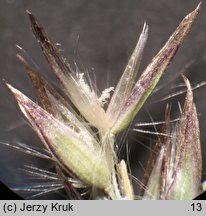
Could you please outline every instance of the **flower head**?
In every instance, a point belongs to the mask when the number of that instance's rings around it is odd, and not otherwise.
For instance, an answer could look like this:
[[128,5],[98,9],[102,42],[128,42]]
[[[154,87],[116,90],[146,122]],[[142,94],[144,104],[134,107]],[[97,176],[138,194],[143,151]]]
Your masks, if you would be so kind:
[[[193,12],[186,16],[163,47],[152,60],[141,75],[138,81],[135,80],[148,36],[148,27],[145,23],[137,44],[115,89],[111,87],[103,91],[101,96],[99,96],[80,71],[75,71],[61,54],[54,42],[50,39],[45,31],[38,23],[34,16],[28,12],[33,32],[50,66],[61,86],[67,98],[63,98],[51,85],[30,66],[22,56],[17,56],[23,64],[36,90],[42,104],[43,108],[35,103],[17,89],[6,83],[9,89],[15,97],[22,112],[37,133],[48,150],[55,165],[64,175],[67,180],[71,177],[78,178],[85,187],[92,188],[96,198],[105,196],[114,199],[134,199],[133,190],[125,161],[119,159],[115,150],[115,136],[130,124],[154,89],[188,33],[200,9],[200,3]],[[180,123],[174,133],[169,131],[169,116],[167,112],[165,132],[175,136],[175,140],[169,139],[160,139],[156,146],[159,154],[151,157],[153,168],[146,173],[146,184],[147,188],[144,193],[143,198],[160,199],[187,199],[197,194],[199,189],[201,173],[201,153],[199,137],[199,129],[196,110],[189,81],[184,78],[188,90],[184,108]],[[114,91],[106,110],[103,104],[109,99],[111,91]],[[96,134],[93,129],[96,128]],[[73,106],[68,101],[72,102]]]

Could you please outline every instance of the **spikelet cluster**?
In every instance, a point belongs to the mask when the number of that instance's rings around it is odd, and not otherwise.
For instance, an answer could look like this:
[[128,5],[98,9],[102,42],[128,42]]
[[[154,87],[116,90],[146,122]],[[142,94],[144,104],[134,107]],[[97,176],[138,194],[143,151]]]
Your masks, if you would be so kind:
[[[185,17],[165,44],[141,74],[136,82],[136,78],[148,35],[148,24],[144,24],[143,29],[136,46],[120,79],[116,86],[105,89],[100,96],[80,71],[75,71],[62,55],[58,48],[32,14],[28,12],[33,32],[43,53],[56,77],[67,99],[62,96],[21,56],[17,55],[18,59],[22,62],[41,102],[41,106],[32,101],[25,95],[14,87],[7,83],[6,84],[15,97],[21,111],[41,139],[49,154],[48,158],[54,163],[56,178],[61,180],[61,186],[67,193],[71,193],[71,189],[75,192],[76,198],[80,198],[79,191],[86,188],[90,191],[91,199],[125,199],[132,200],[138,198],[134,194],[130,176],[128,172],[127,164],[117,156],[115,146],[115,137],[129,126],[150,95],[153,91],[187,35],[200,9],[200,3],[195,10]],[[167,136],[160,136],[150,157],[143,181],[143,185],[139,199],[175,199],[180,200],[191,199],[196,196],[202,191],[201,186],[202,162],[198,119],[189,80],[183,76],[187,92],[183,112],[174,130],[170,128],[170,106],[166,108],[164,125],[161,132]],[[24,146],[25,149],[34,155],[45,157]],[[27,167],[31,172],[36,173],[35,167]],[[38,169],[39,173],[43,171]]]

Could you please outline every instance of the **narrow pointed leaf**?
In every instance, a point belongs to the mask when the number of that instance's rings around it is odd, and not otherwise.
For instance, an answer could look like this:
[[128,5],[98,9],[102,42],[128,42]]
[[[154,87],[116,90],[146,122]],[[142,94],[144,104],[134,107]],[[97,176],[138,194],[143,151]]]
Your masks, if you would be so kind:
[[17,56],[17,57],[23,64],[29,77],[32,82],[32,84],[36,91],[39,98],[44,109],[50,113],[55,115],[56,111],[54,110],[53,110],[51,101],[48,98],[46,91],[50,92],[53,95],[59,100],[61,101],[61,103],[65,104],[66,102],[62,96],[57,92],[56,92],[50,84],[41,76],[34,70],[22,56],[18,55]]
[[184,200],[190,199],[190,200],[199,194],[201,187],[202,164],[201,151],[200,137],[199,128],[199,124],[195,105],[193,101],[193,96],[190,84],[188,80],[184,77],[185,82],[187,87],[187,95],[185,101],[184,108],[179,128],[178,142],[176,144],[176,151],[174,155],[174,168],[173,179],[172,183],[169,187],[167,194],[167,199]]
[[109,104],[107,111],[107,115],[108,115],[110,120],[114,123],[117,119],[125,103],[129,96],[134,85],[136,76],[139,68],[142,56],[147,39],[148,35],[148,27],[146,23],[145,23],[137,44],[131,56],[123,74],[115,89],[114,93]]
[[153,59],[152,61],[145,70],[134,87],[123,108],[117,121],[111,130],[112,133],[115,134],[122,130],[129,125],[145,102],[148,97],[152,92],[159,81],[165,70],[173,58],[175,54],[185,38],[189,31],[200,9],[200,3],[195,10],[185,17],[163,48],[159,52]]
[[71,127],[76,131],[83,134],[88,137],[88,139],[92,140],[92,142],[95,146],[99,145],[95,139],[96,135],[91,130],[87,124],[73,109],[57,91],[42,77],[30,66],[22,56],[18,55],[17,56],[17,57],[23,64],[25,68],[27,73],[29,76],[41,102],[45,110],[52,114],[59,120],[60,120],[66,124]]
[[162,169],[160,174],[164,175],[165,170],[167,165],[166,166],[165,156],[167,153],[167,152],[169,145],[170,138],[168,136],[165,136],[171,134],[170,133],[170,109],[167,105],[165,113],[165,122],[163,126],[161,134],[166,134],[164,135],[160,135],[157,142],[156,143],[153,150],[147,163],[147,166],[145,170],[144,175],[142,182],[142,186],[140,189],[140,195],[143,195],[145,191],[148,187],[148,181],[151,181],[150,185],[151,184],[159,184],[160,194],[164,183],[164,178],[162,178],[161,177],[160,182],[156,182],[153,178],[151,174],[152,172],[154,173],[157,171],[153,172],[153,170],[155,165],[157,160],[158,160],[158,163],[160,163],[160,159],[158,159],[160,154],[160,152],[164,147],[164,156],[162,160]]
[[52,105],[53,109],[57,111],[57,113],[55,117],[59,120],[63,122],[68,126],[83,136],[89,140],[88,144],[91,143],[91,148],[96,148],[100,147],[99,143],[97,142],[97,138],[95,134],[87,124],[84,120],[78,117],[72,112],[62,103],[58,100],[49,92],[47,92],[47,94],[48,98]]
[[72,69],[70,65],[66,61],[66,59],[62,57],[58,49],[52,41],[48,37],[45,31],[40,27],[35,18],[29,11],[28,13],[34,34],[37,39],[46,58],[50,66],[54,72],[56,76],[60,82],[65,92],[72,102],[84,117],[94,126],[103,130],[108,128],[108,119],[104,110],[99,103],[98,98],[94,90],[91,86],[89,86],[84,78],[83,74],[79,73],[80,72],[75,73]]
[[143,198],[143,200],[159,200],[160,198],[161,182],[163,161],[164,159],[165,150],[164,147],[162,147],[157,158],[155,162],[146,186]]
[[6,84],[10,90],[14,95],[24,116],[28,119],[44,143],[58,163],[67,171],[71,172],[78,177],[86,184],[97,187],[109,193],[111,189],[111,172],[108,167],[106,157],[101,149],[92,149],[88,143],[89,141],[76,132],[59,121],[50,114],[44,110],[16,89],[11,86],[12,85]]

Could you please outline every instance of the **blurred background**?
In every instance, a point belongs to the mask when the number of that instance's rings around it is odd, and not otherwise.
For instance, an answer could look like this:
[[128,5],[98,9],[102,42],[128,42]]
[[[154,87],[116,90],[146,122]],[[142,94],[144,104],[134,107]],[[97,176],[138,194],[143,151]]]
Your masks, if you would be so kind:
[[[38,102],[35,92],[26,74],[22,65],[16,58],[17,53],[24,54],[33,66],[55,86],[57,86],[55,79],[31,31],[30,25],[26,10],[30,10],[44,27],[54,42],[61,43],[61,48],[66,58],[73,66],[75,61],[82,72],[88,71],[94,79],[100,91],[110,86],[115,86],[135,46],[145,21],[149,24],[149,35],[140,70],[141,72],[164,44],[182,19],[198,5],[199,1],[171,0],[89,0],[63,0],[59,1],[51,0],[34,1],[30,0],[0,0],[0,27],[1,31],[0,38],[0,78],[5,80],[34,100]],[[142,122],[160,121],[164,120],[164,112],[167,103],[172,103],[172,119],[179,117],[178,101],[183,105],[184,94],[162,101],[163,98],[185,88],[177,87],[182,81],[180,74],[184,73],[190,80],[193,87],[200,83],[206,81],[206,32],[205,28],[206,18],[206,5],[203,3],[201,12],[196,21],[189,35],[177,54],[160,83],[157,90],[149,99],[127,132],[118,136],[119,153],[122,158],[129,159],[132,175],[141,180],[152,147],[157,137],[153,136],[149,139],[145,135],[132,131],[135,123]],[[0,81],[0,141],[12,144],[19,142],[42,148],[41,142],[22,116],[13,97],[8,91],[4,84]],[[50,166],[44,161],[27,155],[4,145],[0,145],[0,181],[12,188],[20,188],[32,182],[21,170],[25,164],[39,166],[43,168]],[[206,177],[206,86],[194,90],[194,96],[199,116],[201,131],[203,162],[203,181]],[[138,194],[138,185],[134,180],[136,194]],[[48,198],[61,198],[52,194]],[[129,142],[129,154],[125,153]],[[22,47],[25,51],[18,49],[16,45]],[[145,129],[155,131],[154,127]]]

